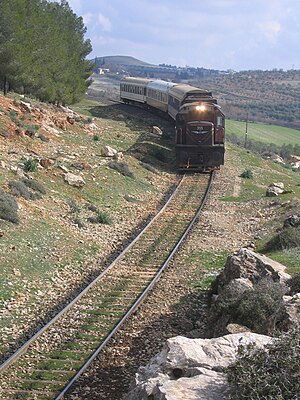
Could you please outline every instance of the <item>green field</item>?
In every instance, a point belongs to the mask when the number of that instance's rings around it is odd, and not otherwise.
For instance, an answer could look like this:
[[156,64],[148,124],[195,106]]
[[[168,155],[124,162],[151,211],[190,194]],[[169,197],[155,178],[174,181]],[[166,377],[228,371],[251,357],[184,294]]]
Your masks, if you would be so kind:
[[[296,145],[296,144],[300,145],[300,131],[298,130],[279,126],[263,124],[248,122],[247,133],[248,139],[257,141],[265,143],[273,143],[278,146],[286,144]],[[246,122],[236,121],[226,119],[226,135],[234,134],[241,138],[245,138]]]

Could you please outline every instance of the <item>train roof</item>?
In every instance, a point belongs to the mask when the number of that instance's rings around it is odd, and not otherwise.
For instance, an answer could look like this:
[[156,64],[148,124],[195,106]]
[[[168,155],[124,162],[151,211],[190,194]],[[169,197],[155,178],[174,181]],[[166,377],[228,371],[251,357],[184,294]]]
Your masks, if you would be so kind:
[[176,84],[178,85],[172,87],[169,92],[170,95],[172,95],[177,98],[181,101],[188,95],[192,95],[194,94],[198,97],[211,97],[212,93],[206,90],[191,86],[187,84]]
[[121,83],[126,83],[140,85],[147,85],[154,80],[152,79],[147,78],[131,77],[126,77],[121,80]]
[[150,89],[153,89],[158,90],[164,92],[168,92],[170,88],[177,84],[174,83],[161,80],[155,80],[151,82],[146,86]]

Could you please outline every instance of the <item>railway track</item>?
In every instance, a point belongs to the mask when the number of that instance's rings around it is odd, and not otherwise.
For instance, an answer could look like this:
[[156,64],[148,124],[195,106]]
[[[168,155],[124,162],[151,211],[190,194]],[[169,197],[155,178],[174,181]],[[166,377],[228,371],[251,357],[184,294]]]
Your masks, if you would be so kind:
[[198,216],[206,199],[213,176],[195,174],[185,176],[167,203],[151,222],[117,258],[107,269],[103,272],[63,310],[7,360],[0,366],[0,395],[2,399],[62,399],[67,391],[97,355],[120,326],[135,310],[159,277],[178,248]]

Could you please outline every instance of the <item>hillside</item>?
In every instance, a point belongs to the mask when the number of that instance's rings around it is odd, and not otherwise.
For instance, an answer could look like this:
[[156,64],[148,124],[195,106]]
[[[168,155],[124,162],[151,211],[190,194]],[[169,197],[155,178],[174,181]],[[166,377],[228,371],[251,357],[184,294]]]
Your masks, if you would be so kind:
[[215,77],[209,77],[204,80],[190,81],[196,85],[211,90],[218,98],[227,117],[239,120],[246,120],[281,125],[290,127],[300,129],[300,70],[292,70],[288,71],[246,71],[229,74],[220,74]]
[[[107,106],[94,102],[89,102],[89,117],[65,108],[51,106],[22,97],[6,98],[0,96],[0,263],[1,267],[0,276],[3,283],[0,290],[1,336],[0,353],[5,352],[12,341],[25,335],[35,317],[46,318],[54,304],[63,304],[72,291],[85,284],[106,265],[106,259],[118,249],[149,216],[156,211],[162,198],[177,179],[168,166],[171,153],[168,142],[148,136],[151,126],[158,120],[149,115],[140,115],[134,110],[120,106]],[[114,158],[102,156],[102,148],[108,144],[119,152]],[[148,154],[147,165],[140,162]],[[156,166],[150,171],[149,166],[152,162]],[[80,112],[84,105],[75,108]]]
[[91,62],[95,63],[97,67],[103,66],[103,65],[107,66],[110,65],[121,66],[119,65],[126,66],[148,66],[146,67],[152,66],[152,64],[142,61],[131,56],[124,56],[119,55],[115,56],[107,56],[95,57],[97,58],[91,60]]
[[[170,139],[165,138],[173,132],[173,126],[157,116],[129,106],[84,100],[71,109],[47,105],[33,100],[14,95],[11,99],[0,96],[0,258],[2,287],[0,292],[1,336],[0,350],[3,357],[32,334],[37,322],[43,323],[52,316],[76,293],[101,271],[111,257],[118,253],[128,240],[159,208],[163,199],[178,180],[173,167],[174,150]],[[168,336],[180,333],[187,308],[185,299],[181,308],[176,307],[186,294],[194,293],[198,302],[198,289],[208,285],[220,264],[232,250],[258,239],[268,239],[282,223],[285,217],[299,210],[300,187],[299,174],[267,160],[261,158],[228,143],[225,164],[217,174],[206,211],[183,250],[181,261],[169,270],[170,282],[167,286],[163,279],[157,288],[165,290],[156,297],[160,307],[150,306],[153,312],[153,322],[138,313],[133,316],[145,325],[144,333],[146,337],[141,342],[145,351],[140,351],[133,358],[135,366],[142,356],[144,362],[158,350],[149,327],[156,333],[163,332],[159,344]],[[108,393],[104,398],[119,399],[120,389],[107,376],[107,366],[100,361],[92,380],[106,386]],[[125,387],[136,370],[128,367],[128,359],[123,360],[118,352],[117,358],[123,365],[115,369],[118,381]],[[299,270],[299,253],[293,249],[275,253],[295,271]],[[288,191],[274,200],[266,197],[266,188],[272,182],[283,182]],[[102,150],[107,144],[119,151],[113,158],[104,156]],[[166,135],[155,137],[149,132],[152,125],[159,125]],[[253,172],[253,179],[242,179],[241,174],[247,168]],[[77,176],[73,184],[67,178],[71,174]],[[169,317],[174,314],[174,326]],[[165,330],[167,320],[172,324]],[[124,340],[121,344],[127,347],[128,342]],[[116,397],[110,395],[115,389]]]

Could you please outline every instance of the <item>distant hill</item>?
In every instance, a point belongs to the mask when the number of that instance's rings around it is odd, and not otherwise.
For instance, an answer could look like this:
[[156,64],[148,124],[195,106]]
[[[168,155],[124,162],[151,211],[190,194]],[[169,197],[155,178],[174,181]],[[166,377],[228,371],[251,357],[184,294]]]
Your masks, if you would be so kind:
[[124,66],[146,66],[150,67],[155,65],[142,61],[131,56],[125,56],[117,55],[115,56],[109,56],[97,57],[91,61],[96,64],[96,67],[100,67],[109,65]]
[[300,105],[300,70],[294,70],[284,71],[280,70],[266,71],[260,71],[246,71],[230,74],[220,74],[201,80],[190,80],[189,83],[202,88],[211,90],[217,97],[227,117],[232,119],[253,121],[287,126],[293,128],[300,129],[300,117],[299,113]]

